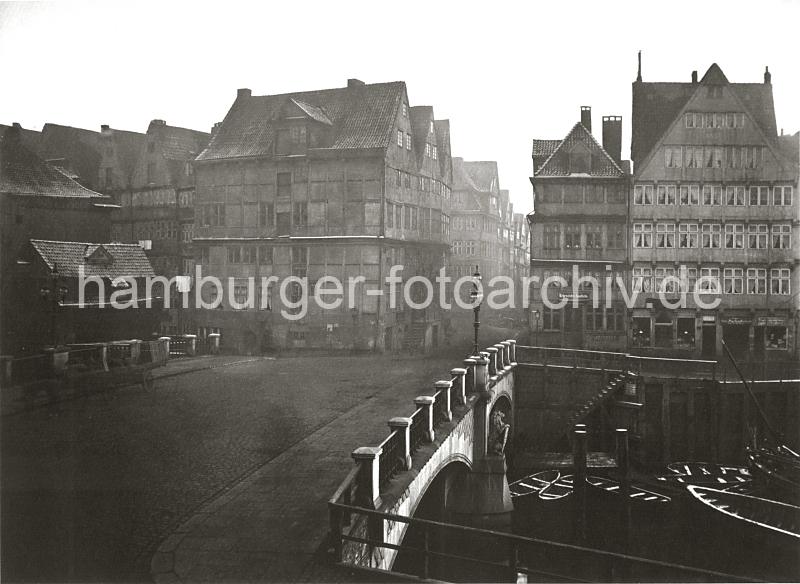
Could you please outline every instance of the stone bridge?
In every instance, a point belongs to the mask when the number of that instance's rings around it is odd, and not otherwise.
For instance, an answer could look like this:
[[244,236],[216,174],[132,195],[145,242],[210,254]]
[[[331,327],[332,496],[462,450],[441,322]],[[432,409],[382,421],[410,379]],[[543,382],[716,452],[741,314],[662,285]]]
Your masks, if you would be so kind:
[[[490,520],[492,516],[507,517],[512,509],[505,474],[504,446],[514,425],[513,397],[516,341],[510,340],[495,345],[464,361],[464,367],[451,370],[451,379],[436,382],[434,395],[416,397],[417,408],[410,417],[400,417],[389,420],[390,434],[376,447],[360,447],[352,454],[357,464],[331,499],[331,532],[337,560],[362,567],[391,570],[399,548],[408,527],[407,523],[363,516],[352,517],[345,506],[365,507],[389,514],[412,517],[431,486],[443,471],[448,468],[447,485],[437,495],[445,499],[438,502],[454,514],[477,515]],[[460,500],[446,500],[453,480],[465,481],[457,490]],[[378,547],[356,539],[380,540],[384,545]]]

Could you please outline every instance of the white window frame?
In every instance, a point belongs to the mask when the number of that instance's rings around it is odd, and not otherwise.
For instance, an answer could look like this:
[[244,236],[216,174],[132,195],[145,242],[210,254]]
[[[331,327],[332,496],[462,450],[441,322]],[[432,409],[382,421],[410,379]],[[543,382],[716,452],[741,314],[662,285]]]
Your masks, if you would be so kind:
[[743,268],[737,267],[725,268],[723,274],[724,293],[727,294],[740,295],[744,293],[744,272]]
[[[725,249],[744,249],[744,238],[745,232],[743,223],[725,223]],[[729,245],[729,236],[732,236],[732,245]]]
[[726,193],[725,204],[729,206],[746,206],[747,200],[747,193],[745,187],[742,185],[730,185],[726,187]]
[[748,249],[767,249],[769,244],[769,226],[766,224],[760,224],[750,223],[748,226]]
[[751,206],[764,206],[769,205],[769,195],[770,187],[757,185],[755,186],[750,186],[749,193],[748,204]]
[[721,249],[721,239],[722,231],[721,224],[717,223],[703,223],[701,231],[701,249]]
[[634,223],[633,228],[633,247],[639,249],[653,248],[653,223]]
[[[678,245],[680,249],[691,249],[699,247],[699,225],[696,223],[680,223],[678,226]],[[687,245],[683,245],[683,237],[686,236]]]
[[773,224],[771,230],[771,249],[791,249],[791,233],[792,229],[791,224]]
[[662,249],[675,249],[675,234],[676,232],[674,223],[656,223],[656,236],[655,247]]
[[700,189],[698,184],[690,184],[688,185],[681,185],[679,191],[679,205],[700,205]]
[[770,268],[770,294],[775,295],[790,295],[790,290],[791,268]]
[[700,267],[700,278],[711,278],[702,281],[699,290],[705,293],[713,293],[717,294],[720,293],[720,280],[719,282],[720,270],[718,267]]
[[747,293],[757,295],[766,294],[767,290],[767,272],[766,268],[747,268],[746,274],[747,282]]
[[633,266],[633,275],[632,288],[634,292],[651,292],[652,290],[653,278],[652,280],[653,274],[651,266]]
[[[720,185],[708,184],[704,184],[702,191],[702,204],[705,206],[718,206],[722,205],[722,188]],[[707,193],[710,194],[710,202],[707,202]]]
[[676,187],[672,184],[659,184],[656,191],[656,205],[676,205]]
[[773,205],[778,206],[788,206],[792,205],[793,195],[793,186],[789,185],[779,185],[774,187],[773,188]]
[[653,184],[639,184],[634,186],[634,205],[653,205]]

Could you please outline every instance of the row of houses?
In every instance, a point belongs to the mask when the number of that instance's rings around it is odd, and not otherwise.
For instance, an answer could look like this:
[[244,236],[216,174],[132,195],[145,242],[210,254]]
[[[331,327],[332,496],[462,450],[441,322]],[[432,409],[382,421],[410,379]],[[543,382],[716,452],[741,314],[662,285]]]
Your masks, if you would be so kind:
[[[521,213],[514,213],[507,191],[501,189],[496,162],[471,162],[451,157],[449,120],[437,120],[430,106],[411,106],[404,82],[369,84],[351,78],[343,88],[254,97],[249,89],[240,89],[227,115],[208,133],[170,126],[162,120],[153,120],[144,134],[102,126],[100,133],[47,123],[39,134],[15,126],[2,128],[5,147],[30,160],[42,172],[55,173],[92,204],[81,202],[73,217],[53,207],[54,193],[34,185],[4,184],[0,192],[5,205],[16,205],[24,220],[4,234],[3,274],[18,268],[31,240],[87,242],[85,262],[90,260],[92,243],[115,242],[141,246],[156,275],[188,277],[181,285],[193,288],[188,307],[175,307],[181,300],[173,287],[158,333],[221,334],[223,348],[240,352],[259,352],[281,347],[316,347],[391,350],[437,346],[463,312],[442,310],[439,301],[420,308],[425,295],[424,285],[405,286],[418,275],[433,281],[441,268],[456,277],[479,271],[485,276],[518,276],[528,269],[527,225]],[[294,282],[283,292],[280,284],[289,277],[307,278],[310,291],[320,279],[357,280],[343,303],[332,309],[311,301],[298,318],[296,305],[303,293]],[[392,267],[403,265],[392,303],[386,281]],[[199,287],[198,274],[215,277],[225,284],[221,290],[211,285]],[[4,327],[4,347],[26,336]],[[36,205],[52,206],[46,221],[40,221]]]
[[[621,160],[622,118],[604,115],[600,142],[592,134],[591,107],[581,107],[580,119],[562,140],[535,139],[532,148],[534,209],[527,217],[531,225],[531,274],[541,278],[563,276],[568,284],[547,289],[549,303],[543,302],[537,287],[529,319],[537,342],[556,346],[627,350],[647,354],[715,358],[722,355],[722,340],[735,354],[758,360],[787,360],[797,355],[798,313],[798,179],[800,134],[786,135],[778,132],[769,70],[759,83],[730,82],[716,63],[700,79],[695,71],[687,82],[644,82],[640,69],[632,87],[632,126],[631,161]],[[608,275],[613,283],[620,276],[633,300],[627,302],[618,285],[605,285]],[[587,281],[574,282],[576,265],[578,277],[593,276],[601,283],[597,288]]]

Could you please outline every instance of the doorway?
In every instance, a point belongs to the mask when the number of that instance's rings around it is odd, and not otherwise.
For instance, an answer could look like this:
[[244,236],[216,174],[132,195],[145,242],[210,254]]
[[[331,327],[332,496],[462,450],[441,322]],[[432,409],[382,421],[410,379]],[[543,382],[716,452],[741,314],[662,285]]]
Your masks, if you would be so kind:
[[716,356],[716,324],[704,324],[702,328],[702,357],[708,359],[714,359]]
[[727,324],[723,326],[723,337],[727,346],[735,357],[740,358],[746,356],[749,351],[749,325],[738,325]]

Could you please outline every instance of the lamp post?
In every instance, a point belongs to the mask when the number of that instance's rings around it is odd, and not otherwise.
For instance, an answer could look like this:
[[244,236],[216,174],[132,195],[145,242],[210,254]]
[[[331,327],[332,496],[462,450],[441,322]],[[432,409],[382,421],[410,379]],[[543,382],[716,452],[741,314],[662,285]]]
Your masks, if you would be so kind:
[[476,265],[476,270],[473,276],[473,288],[469,295],[473,303],[474,321],[474,334],[473,355],[478,355],[478,336],[480,325],[479,317],[481,304],[483,299],[483,293],[481,283],[481,276],[478,269],[480,267]]
[[539,326],[540,312],[537,310],[533,310],[532,312],[534,327],[534,346],[538,346],[538,338]]
[[60,305],[66,298],[68,290],[65,286],[59,286],[59,271],[55,263],[50,273],[50,287],[44,286],[40,289],[40,296],[44,302],[48,303],[51,315],[50,330],[51,340],[54,350],[57,345],[57,316]]

